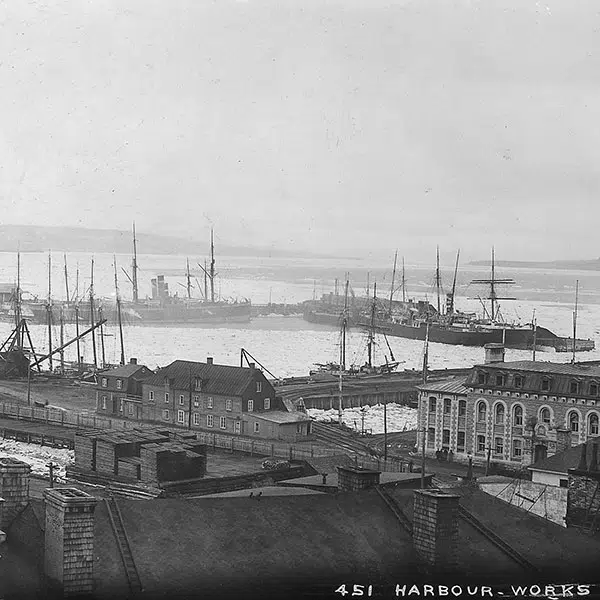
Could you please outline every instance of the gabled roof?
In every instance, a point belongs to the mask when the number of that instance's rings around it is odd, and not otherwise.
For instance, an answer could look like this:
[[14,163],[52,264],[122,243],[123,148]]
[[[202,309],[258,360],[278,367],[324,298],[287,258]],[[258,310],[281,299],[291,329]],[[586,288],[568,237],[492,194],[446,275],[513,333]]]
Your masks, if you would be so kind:
[[446,380],[428,383],[417,386],[417,389],[424,391],[428,391],[442,393],[461,395],[466,395],[468,391],[464,384],[466,380],[465,377],[459,377]]
[[240,396],[245,392],[249,385],[259,377],[267,389],[263,390],[266,394],[273,389],[260,370],[244,367],[230,366],[180,360],[177,360],[167,366],[159,369],[154,376],[145,380],[145,384],[155,386],[163,386],[165,378],[172,380],[172,387],[184,390],[194,386],[194,381],[197,377],[202,380],[202,392],[210,394],[221,395]]
[[531,470],[551,472],[567,476],[568,469],[577,469],[579,464],[582,452],[582,447],[586,445],[586,455],[587,465],[589,466],[592,456],[592,447],[593,443],[600,444],[600,438],[592,438],[586,442],[570,448],[564,451],[536,462],[527,469]]
[[[101,372],[100,377],[104,376],[117,377],[129,378],[135,375],[140,375],[149,376],[153,374],[151,370],[147,367],[143,365],[137,364],[128,364],[116,368]],[[146,373],[142,371],[148,371]]]

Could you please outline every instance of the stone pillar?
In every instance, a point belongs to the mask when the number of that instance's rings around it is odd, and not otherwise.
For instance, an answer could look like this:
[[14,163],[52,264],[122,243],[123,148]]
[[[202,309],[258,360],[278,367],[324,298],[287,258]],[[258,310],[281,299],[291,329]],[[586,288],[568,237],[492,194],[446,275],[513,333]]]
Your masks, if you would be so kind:
[[27,504],[29,500],[29,476],[31,469],[30,465],[22,461],[8,457],[2,457],[0,460],[0,496],[5,500],[0,521],[0,529],[5,530],[14,518]]
[[436,490],[414,490],[413,542],[416,552],[425,562],[439,572],[445,572],[455,570],[457,566],[458,544],[458,513],[460,496]]
[[92,594],[93,590],[94,534],[94,511],[98,499],[75,488],[51,488],[44,491],[46,507],[44,567],[46,576],[51,587],[58,588],[66,595]]
[[338,489],[341,491],[356,491],[373,487],[379,484],[380,478],[380,472],[378,471],[363,469],[359,467],[337,467],[338,471]]

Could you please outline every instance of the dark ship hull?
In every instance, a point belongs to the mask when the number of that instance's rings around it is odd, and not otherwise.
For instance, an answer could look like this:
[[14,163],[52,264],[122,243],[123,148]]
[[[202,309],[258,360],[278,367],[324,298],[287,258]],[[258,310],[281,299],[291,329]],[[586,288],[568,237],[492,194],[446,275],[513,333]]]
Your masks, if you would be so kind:
[[125,308],[129,308],[140,317],[140,324],[203,324],[210,325],[234,323],[248,323],[251,319],[251,302],[246,302],[200,302],[187,303],[183,302],[179,303],[155,304],[151,302],[146,303],[126,304]]

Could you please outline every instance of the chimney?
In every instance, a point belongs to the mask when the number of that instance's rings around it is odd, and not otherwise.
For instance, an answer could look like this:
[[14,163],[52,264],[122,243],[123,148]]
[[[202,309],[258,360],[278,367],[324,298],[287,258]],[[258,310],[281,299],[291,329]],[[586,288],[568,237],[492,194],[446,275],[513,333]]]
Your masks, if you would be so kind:
[[255,364],[254,362],[250,362],[249,364],[249,368],[251,369],[255,369]]
[[91,594],[93,590],[94,538],[94,513],[98,499],[78,489],[65,487],[46,489],[44,495],[46,505],[44,567],[49,584],[53,587],[57,587],[66,595],[76,595]]
[[563,452],[571,448],[571,434],[570,430],[566,429],[556,429],[556,454]]
[[213,357],[207,357],[207,363],[208,365],[212,365],[214,364],[213,359]]
[[133,365],[137,365],[138,363],[138,362],[137,358],[131,357],[130,360],[130,364]]
[[13,458],[3,456],[0,460],[0,498],[4,499],[2,511],[0,518],[0,529],[5,530],[19,512],[28,504],[29,498],[29,476],[31,469],[29,464]]
[[322,484],[324,484],[324,486],[327,482],[327,473],[322,473]]
[[586,444],[582,444],[581,449],[580,460],[577,469],[580,471],[587,471],[587,446]]
[[590,470],[588,471],[598,471],[598,445],[595,441],[592,445],[592,455],[588,469]]
[[374,487],[379,484],[381,472],[357,467],[337,467],[338,471],[338,491],[357,491]]
[[490,364],[495,363],[504,362],[505,350],[504,345],[499,343],[489,343],[484,346],[485,352],[485,364]]
[[453,571],[457,566],[458,546],[458,527],[459,495],[451,494],[437,490],[415,490],[414,495],[413,526],[413,541],[416,552],[425,562],[439,572]]

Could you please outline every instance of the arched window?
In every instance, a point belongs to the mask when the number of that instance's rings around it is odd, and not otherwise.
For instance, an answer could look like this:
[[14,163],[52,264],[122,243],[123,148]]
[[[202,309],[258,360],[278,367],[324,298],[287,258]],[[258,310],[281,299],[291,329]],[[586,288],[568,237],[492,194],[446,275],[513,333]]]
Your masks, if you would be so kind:
[[429,400],[429,412],[436,412],[437,404],[437,399],[434,397],[430,397]]
[[495,407],[494,416],[494,421],[496,425],[503,425],[504,423],[505,412],[505,408],[503,404],[498,403]]
[[599,418],[597,414],[593,413],[589,416],[589,434],[592,435],[598,435],[599,433]]
[[578,432],[579,430],[579,416],[577,412],[573,411],[569,414],[568,423],[569,421],[569,429],[573,432]]
[[521,406],[517,405],[514,407],[513,416],[513,425],[516,426],[522,426],[523,424],[523,409]]
[[549,409],[545,407],[541,409],[539,418],[540,422],[546,424],[550,424],[551,420],[551,414]]
[[487,408],[485,402],[481,401],[480,401],[477,406],[477,418],[478,422],[484,422],[486,421],[487,413]]

